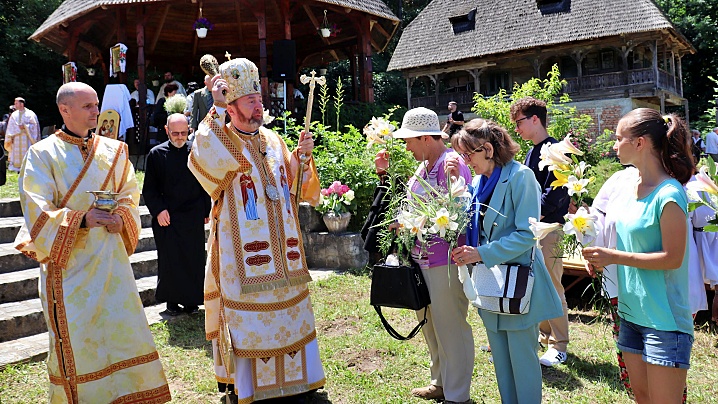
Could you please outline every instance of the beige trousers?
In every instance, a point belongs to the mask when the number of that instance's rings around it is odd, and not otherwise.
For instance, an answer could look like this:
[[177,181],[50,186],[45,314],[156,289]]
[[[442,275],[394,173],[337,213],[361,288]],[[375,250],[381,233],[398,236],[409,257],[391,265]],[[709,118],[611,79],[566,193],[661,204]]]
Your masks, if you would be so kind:
[[[458,278],[458,271],[457,266],[451,265],[448,274],[446,265],[425,269],[422,272],[430,294],[431,303],[427,312],[427,322],[422,329],[422,333],[427,343],[431,359],[431,384],[443,387],[445,400],[462,402],[470,399],[470,387],[473,370],[474,358],[474,343],[472,330],[467,320],[468,307],[469,303],[463,291],[461,283]],[[423,319],[424,309],[417,311],[417,318]]]
[[559,230],[551,233],[541,240],[542,250],[544,261],[550,275],[553,284],[561,300],[563,311],[563,316],[541,322],[539,326],[539,342],[548,347],[552,347],[559,351],[566,352],[569,341],[569,333],[568,312],[564,289],[561,281],[563,273],[563,265],[561,257],[558,257],[555,250],[562,234]]

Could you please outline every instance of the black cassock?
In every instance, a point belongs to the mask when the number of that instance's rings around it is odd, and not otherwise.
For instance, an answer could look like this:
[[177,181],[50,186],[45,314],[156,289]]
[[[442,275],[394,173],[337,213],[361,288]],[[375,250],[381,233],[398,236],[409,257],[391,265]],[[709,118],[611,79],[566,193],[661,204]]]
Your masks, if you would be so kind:
[[[186,305],[203,305],[204,270],[206,258],[205,245],[204,219],[209,216],[211,203],[209,197],[187,166],[191,145],[189,141],[181,148],[177,148],[168,141],[153,147],[147,158],[145,179],[142,192],[147,206],[152,216],[152,227],[157,248],[158,260],[158,283],[156,291],[156,299],[160,302],[168,302]],[[159,226],[156,216],[167,208],[170,218],[170,226]]]

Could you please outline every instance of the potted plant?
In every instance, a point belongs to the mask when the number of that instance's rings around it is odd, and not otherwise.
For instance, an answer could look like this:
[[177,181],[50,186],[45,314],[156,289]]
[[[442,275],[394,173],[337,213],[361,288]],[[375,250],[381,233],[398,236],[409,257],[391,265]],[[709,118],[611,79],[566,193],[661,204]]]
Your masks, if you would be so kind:
[[354,195],[354,191],[350,189],[348,185],[343,184],[339,181],[334,181],[328,188],[322,189],[319,204],[315,209],[324,215],[322,217],[328,229],[332,233],[338,233],[346,231],[351,217],[351,213],[356,209],[356,204]]
[[193,27],[196,31],[198,38],[205,38],[208,30],[212,30],[214,26],[209,20],[204,17],[200,17],[194,22]]

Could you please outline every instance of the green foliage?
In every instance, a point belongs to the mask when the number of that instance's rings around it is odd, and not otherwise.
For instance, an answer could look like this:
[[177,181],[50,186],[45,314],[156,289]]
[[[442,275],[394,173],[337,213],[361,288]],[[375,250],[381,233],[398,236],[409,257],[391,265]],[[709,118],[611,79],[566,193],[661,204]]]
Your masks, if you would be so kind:
[[334,98],[334,102],[336,118],[336,128],[338,131],[340,127],[340,117],[344,99],[343,80],[340,78],[337,80],[336,91]]
[[[696,49],[696,54],[686,54],[681,60],[684,97],[689,100],[689,111],[692,121],[704,111],[714,106],[714,94],[707,90],[713,86],[708,76],[715,74],[715,68],[718,63],[718,2],[711,0],[655,0],[656,4],[660,7],[676,27]],[[715,122],[715,113],[708,120],[701,119],[702,122]],[[705,130],[705,123],[699,126]],[[682,106],[678,112],[682,114]]]
[[328,89],[328,84],[326,84],[320,87],[319,109],[321,116],[322,125],[326,125],[326,112],[328,108],[328,104],[330,100]]
[[0,54],[0,111],[3,115],[16,97],[21,96],[27,100],[27,106],[36,113],[42,126],[59,124],[61,120],[55,102],[56,91],[63,82],[59,67],[68,60],[64,57],[29,39],[28,38],[59,5],[63,0],[2,0],[0,16],[0,38],[2,38],[2,50]]
[[575,108],[567,105],[571,100],[568,95],[562,92],[565,81],[560,78],[560,73],[557,65],[554,65],[547,75],[546,79],[533,78],[522,84],[514,83],[513,92],[510,98],[505,89],[501,89],[496,95],[489,97],[476,93],[474,97],[474,104],[472,111],[481,117],[495,121],[508,130],[521,146],[521,150],[515,158],[521,162],[527,151],[532,146],[529,142],[522,140],[515,131],[515,124],[511,121],[510,106],[513,101],[528,96],[545,101],[549,116],[547,130],[549,135],[559,140],[563,139],[569,132],[587,138],[588,128],[591,122],[591,117],[587,115],[580,115]]
[[169,114],[179,113],[184,114],[187,104],[187,99],[183,96],[178,94],[168,98],[165,102],[164,107],[165,111]]
[[595,198],[602,185],[615,173],[623,169],[623,166],[613,158],[603,158],[593,165],[591,173],[595,179],[587,185],[588,192],[588,196],[586,197],[586,201],[589,205]]

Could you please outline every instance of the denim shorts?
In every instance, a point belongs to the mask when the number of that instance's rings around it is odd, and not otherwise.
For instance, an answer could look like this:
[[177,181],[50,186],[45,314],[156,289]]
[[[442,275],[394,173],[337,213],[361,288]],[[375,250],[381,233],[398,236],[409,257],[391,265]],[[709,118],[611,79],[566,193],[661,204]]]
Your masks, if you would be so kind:
[[688,369],[690,365],[690,355],[694,337],[688,334],[678,331],[663,331],[641,326],[621,318],[617,346],[621,351],[641,355],[644,361],[650,364],[675,368]]

